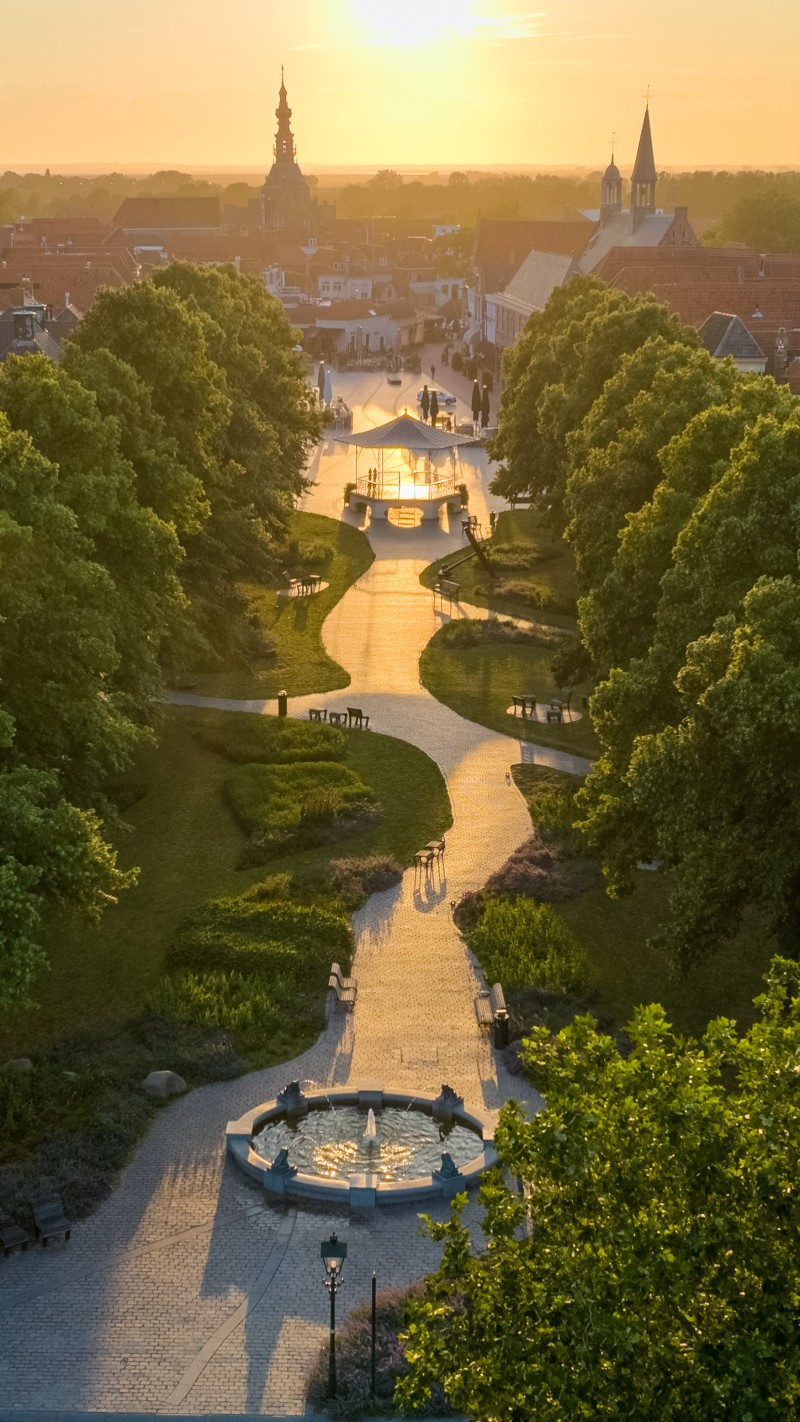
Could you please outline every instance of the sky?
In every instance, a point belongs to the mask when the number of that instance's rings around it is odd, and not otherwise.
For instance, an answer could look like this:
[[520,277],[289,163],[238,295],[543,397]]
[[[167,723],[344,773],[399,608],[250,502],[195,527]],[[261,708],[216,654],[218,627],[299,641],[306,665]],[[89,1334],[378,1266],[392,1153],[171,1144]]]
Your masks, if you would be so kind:
[[22,5],[0,0],[0,35],[4,96],[0,121],[0,169],[77,163],[124,169],[126,165],[269,168],[281,62],[284,66],[301,167],[416,165],[428,170],[491,164],[597,167],[606,163],[614,130],[617,160],[624,169],[633,161],[648,85],[657,164],[663,167],[800,166],[800,108],[796,94],[796,68],[800,39],[800,3],[789,0],[563,0],[541,0],[540,10],[524,0],[144,0],[28,0]]

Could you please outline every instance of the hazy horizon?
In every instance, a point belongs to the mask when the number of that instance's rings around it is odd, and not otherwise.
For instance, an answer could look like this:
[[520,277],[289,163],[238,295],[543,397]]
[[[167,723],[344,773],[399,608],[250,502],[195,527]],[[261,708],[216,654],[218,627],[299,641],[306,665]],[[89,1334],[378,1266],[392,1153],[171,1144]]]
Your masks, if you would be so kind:
[[[611,16],[601,0],[559,0],[559,5],[534,12],[518,0],[406,0],[401,9],[371,0],[296,0],[290,11],[273,0],[230,0],[223,19],[207,0],[140,0],[136,7],[111,7],[106,0],[29,0],[0,19],[3,53],[32,60],[9,66],[0,143],[7,153],[37,157],[0,158],[0,167],[131,170],[135,166],[264,172],[270,166],[281,62],[285,66],[300,164],[310,172],[416,166],[557,170],[604,166],[615,130],[617,162],[628,171],[634,159],[648,84],[657,164],[672,171],[789,166],[798,161],[793,69],[800,40],[800,8],[781,0],[765,0],[756,13],[742,0],[701,7],[692,0],[654,0],[645,11],[636,0],[619,0]],[[461,157],[430,159],[431,149]]]

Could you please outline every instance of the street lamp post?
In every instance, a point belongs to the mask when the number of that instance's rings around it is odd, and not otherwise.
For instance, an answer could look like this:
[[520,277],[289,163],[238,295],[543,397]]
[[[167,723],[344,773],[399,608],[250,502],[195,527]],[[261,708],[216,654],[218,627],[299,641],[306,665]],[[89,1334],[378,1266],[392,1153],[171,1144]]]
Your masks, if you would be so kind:
[[335,1233],[321,1245],[321,1255],[325,1268],[325,1285],[330,1295],[330,1325],[328,1395],[330,1399],[336,1398],[337,1389],[335,1339],[335,1302],[336,1294],[341,1286],[341,1279],[343,1264],[347,1254],[347,1244],[339,1241]]

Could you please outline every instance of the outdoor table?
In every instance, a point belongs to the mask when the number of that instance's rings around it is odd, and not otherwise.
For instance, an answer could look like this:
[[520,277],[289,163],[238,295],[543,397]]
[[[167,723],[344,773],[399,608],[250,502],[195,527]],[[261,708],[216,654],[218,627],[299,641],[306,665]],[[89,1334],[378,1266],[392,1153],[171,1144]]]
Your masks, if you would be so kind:
[[318,591],[322,580],[321,575],[314,574],[308,576],[307,581],[308,588],[310,593]]

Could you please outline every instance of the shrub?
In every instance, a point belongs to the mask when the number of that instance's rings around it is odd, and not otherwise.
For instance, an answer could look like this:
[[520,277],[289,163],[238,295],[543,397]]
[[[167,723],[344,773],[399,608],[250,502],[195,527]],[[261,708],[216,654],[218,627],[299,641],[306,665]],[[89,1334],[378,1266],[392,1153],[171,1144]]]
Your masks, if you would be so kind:
[[467,507],[469,503],[469,492],[466,484],[461,482],[458,486],[458,492],[460,497],[461,507]]
[[488,644],[526,644],[550,647],[558,641],[560,634],[545,632],[543,628],[534,630],[519,626],[511,621],[491,616],[484,619],[458,619],[444,625],[436,634],[435,640],[448,647],[462,648]]
[[344,858],[330,861],[332,886],[341,896],[348,907],[355,908],[361,905],[371,894],[388,889],[402,881],[403,870],[397,860],[387,855]]
[[300,565],[309,569],[317,569],[325,567],[332,561],[334,550],[330,543],[317,539],[315,540],[301,541],[298,550],[298,560]]
[[334,763],[318,762],[313,764],[265,765],[244,765],[233,771],[226,781],[226,793],[237,819],[252,836],[256,847],[268,856],[319,843],[355,832],[379,814],[373,793],[349,767]]
[[230,1032],[238,1049],[260,1064],[289,1058],[309,1046],[324,1025],[324,1009],[330,965],[336,959],[348,972],[352,951],[352,931],[343,914],[321,907],[253,897],[249,894],[207,902],[184,922],[171,947],[166,961],[171,975],[156,988],[151,1001],[154,1009],[182,1023],[201,1024]]
[[356,483],[353,481],[348,481],[344,486],[344,504],[346,508],[350,503],[351,496],[355,491],[357,487]]
[[151,997],[150,1004],[153,1010],[176,1021],[196,1025],[213,1025],[231,1034],[241,1051],[255,1050],[281,1027],[281,1004],[291,997],[287,984],[279,975],[270,982],[260,973],[247,974],[215,970],[198,974],[189,972],[166,978],[158,986]]
[[510,901],[491,897],[486,903],[478,923],[469,935],[469,944],[480,960],[489,981],[499,981],[510,988],[536,987],[552,991],[578,992],[587,986],[590,976],[588,959],[563,922],[549,905],[536,903],[527,897]]
[[[408,1304],[421,1294],[421,1289],[416,1286],[409,1289],[397,1289],[378,1294],[376,1312],[376,1398],[370,1396],[371,1368],[371,1307],[368,1303],[355,1308],[338,1327],[336,1338],[337,1370],[337,1398],[330,1402],[327,1395],[328,1369],[328,1350],[323,1348],[312,1370],[307,1391],[307,1402],[332,1418],[356,1419],[366,1416],[396,1414],[392,1403],[396,1382],[408,1372],[409,1368],[399,1336],[407,1327]],[[427,1416],[451,1416],[452,1410],[436,1390],[425,1410]]]
[[142,1092],[141,1083],[151,1070],[169,1065],[192,1086],[237,1076],[245,1065],[235,1054],[229,1038],[219,1030],[177,1023],[145,1011],[140,1017],[102,1032],[82,1033],[53,1044],[34,1058],[34,1071],[24,1074],[0,1073],[0,1207],[24,1224],[31,1224],[29,1201],[39,1193],[61,1192],[68,1214],[75,1219],[89,1212],[110,1193],[117,1171],[123,1167],[159,1106]]
[[344,759],[347,747],[346,737],[341,730],[323,723],[302,721],[279,717],[231,713],[215,718],[211,724],[202,726],[199,737],[204,745],[233,762],[244,764],[288,764],[296,762],[338,761]]
[[536,610],[554,610],[556,603],[554,596],[549,590],[538,587],[520,578],[512,578],[502,577],[497,580],[494,590],[495,594],[519,601]]

